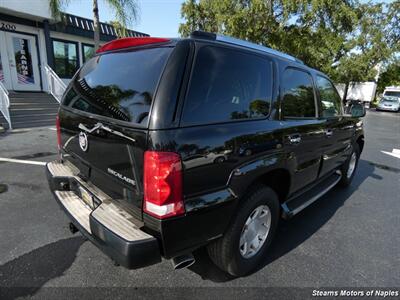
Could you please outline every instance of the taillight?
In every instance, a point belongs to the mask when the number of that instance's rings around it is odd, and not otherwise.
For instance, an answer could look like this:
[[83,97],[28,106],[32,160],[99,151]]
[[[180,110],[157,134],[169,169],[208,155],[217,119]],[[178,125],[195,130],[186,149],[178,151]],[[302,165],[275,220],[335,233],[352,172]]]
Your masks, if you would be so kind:
[[146,151],[144,155],[144,198],[143,211],[157,218],[162,219],[183,214],[185,213],[182,195],[182,165],[180,156],[178,154],[171,152]]
[[61,132],[59,116],[58,114],[56,117],[56,125],[57,139],[58,149],[61,150]]

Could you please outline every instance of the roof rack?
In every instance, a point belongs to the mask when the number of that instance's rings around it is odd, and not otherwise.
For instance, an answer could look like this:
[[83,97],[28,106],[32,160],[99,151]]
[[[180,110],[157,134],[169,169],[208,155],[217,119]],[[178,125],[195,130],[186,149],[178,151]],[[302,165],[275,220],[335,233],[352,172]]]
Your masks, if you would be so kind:
[[194,31],[191,35],[192,38],[214,40],[235,45],[243,46],[244,47],[257,50],[274,55],[293,61],[304,64],[304,62],[292,56],[268,47],[246,41],[239,39],[223,35],[202,31]]

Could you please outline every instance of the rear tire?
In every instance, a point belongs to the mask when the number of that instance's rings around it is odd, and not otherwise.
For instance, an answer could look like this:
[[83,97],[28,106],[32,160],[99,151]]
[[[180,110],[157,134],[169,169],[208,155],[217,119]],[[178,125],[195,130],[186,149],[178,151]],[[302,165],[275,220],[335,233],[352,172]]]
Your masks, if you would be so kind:
[[339,185],[343,187],[348,187],[351,183],[353,179],[356,172],[360,155],[360,149],[357,143],[356,142],[353,146],[353,150],[349,158],[343,165],[341,168],[342,177],[340,181],[339,180]]
[[[243,276],[257,269],[264,259],[275,233],[278,224],[279,216],[279,202],[277,194],[269,187],[262,185],[257,185],[252,188],[240,205],[228,229],[223,237],[213,242],[207,246],[208,253],[212,261],[222,270],[234,276]],[[243,246],[243,241],[248,239],[251,241],[248,244],[258,249],[252,251],[253,247]]]

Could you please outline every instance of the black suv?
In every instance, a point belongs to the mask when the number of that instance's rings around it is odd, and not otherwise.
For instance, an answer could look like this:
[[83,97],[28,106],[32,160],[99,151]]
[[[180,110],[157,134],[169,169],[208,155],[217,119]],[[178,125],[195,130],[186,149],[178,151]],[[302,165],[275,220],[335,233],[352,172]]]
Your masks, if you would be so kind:
[[213,262],[221,269],[235,276],[241,276],[255,270],[267,253],[280,218],[289,218],[299,212],[338,184],[348,186],[352,180],[365,141],[361,119],[365,112],[362,107],[353,106],[349,114],[344,113],[339,95],[331,81],[322,73],[308,67],[296,58],[262,46],[228,37],[202,32],[194,32],[189,39],[129,38],[116,40],[104,45],[76,74],[66,90],[57,119],[57,128],[60,159],[46,165],[49,183],[56,199],[71,221],[71,231],[79,231],[115,261],[128,268],[139,268],[160,262],[162,257],[172,259],[175,269],[186,267],[194,262],[193,251],[205,246]]

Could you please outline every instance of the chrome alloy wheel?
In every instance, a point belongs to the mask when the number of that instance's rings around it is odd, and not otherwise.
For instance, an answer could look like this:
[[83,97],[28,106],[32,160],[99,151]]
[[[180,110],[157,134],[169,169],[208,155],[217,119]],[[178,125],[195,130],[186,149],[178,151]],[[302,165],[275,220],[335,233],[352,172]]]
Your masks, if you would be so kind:
[[353,152],[350,158],[350,159],[347,172],[347,178],[350,179],[355,169],[357,160],[357,156],[355,152]]
[[271,225],[271,212],[268,206],[264,205],[261,205],[256,208],[252,212],[247,219],[240,236],[239,248],[241,256],[247,259],[253,256],[261,249],[265,242],[267,238]]

